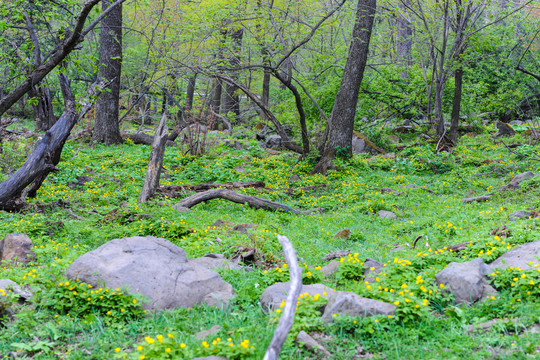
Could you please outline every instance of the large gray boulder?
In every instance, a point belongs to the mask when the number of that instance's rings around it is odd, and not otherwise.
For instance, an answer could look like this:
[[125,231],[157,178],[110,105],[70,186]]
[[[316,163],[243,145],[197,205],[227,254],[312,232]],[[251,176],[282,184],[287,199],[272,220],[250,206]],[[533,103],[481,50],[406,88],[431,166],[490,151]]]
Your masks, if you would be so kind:
[[488,295],[496,292],[496,290],[488,284],[486,275],[491,272],[489,266],[485,264],[481,258],[462,263],[451,263],[434,277],[438,285],[443,284],[446,291],[450,291],[454,296],[456,304],[470,304],[485,299]]
[[357,316],[364,317],[376,315],[391,315],[395,314],[396,306],[385,302],[362,297],[354,293],[338,291],[339,292],[333,292],[330,296],[324,312],[322,318],[326,323],[330,323],[335,316],[339,315],[352,317]]
[[215,306],[226,304],[235,294],[231,285],[226,282],[215,272],[204,267],[188,261],[184,250],[165,239],[149,236],[147,237],[131,237],[112,240],[75,260],[68,269],[66,274],[69,279],[76,279],[97,286],[102,283],[108,287],[116,288],[127,287],[130,293],[139,293],[148,298],[149,302],[142,305],[146,309],[153,310],[170,309],[184,307],[188,308],[195,305],[204,304]]
[[[275,309],[279,308],[283,300],[286,300],[288,292],[290,288],[290,282],[286,282],[282,283],[277,283],[268,287],[261,296],[260,301],[263,311],[271,311]],[[302,285],[301,295],[307,293],[311,296],[318,294],[322,297],[328,297],[330,294],[335,292],[334,290],[322,284],[314,284],[310,285]]]
[[13,264],[20,263],[18,264],[26,265],[30,262],[35,260],[35,254],[32,250],[33,246],[34,246],[32,241],[27,234],[21,233],[12,233],[6,235],[4,239],[0,243],[0,261],[9,262]]
[[526,270],[537,267],[535,265],[540,264],[539,258],[540,256],[540,241],[534,241],[536,242],[526,243],[503,254],[489,265],[491,269],[496,269],[510,267],[518,267],[524,270]]

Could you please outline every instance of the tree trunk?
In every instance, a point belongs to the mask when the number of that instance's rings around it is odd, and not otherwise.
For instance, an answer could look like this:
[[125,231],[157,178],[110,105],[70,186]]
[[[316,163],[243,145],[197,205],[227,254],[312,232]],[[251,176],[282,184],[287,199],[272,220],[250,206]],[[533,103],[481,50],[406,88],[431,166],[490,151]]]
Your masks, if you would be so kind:
[[[121,75],[122,53],[122,5],[119,5],[108,14],[102,21],[100,43],[100,60],[99,75],[101,79],[110,84],[109,91],[102,93],[97,102],[93,136],[93,140],[108,145],[121,143],[122,139],[120,135],[119,124],[119,98]],[[106,10],[111,3],[111,0],[102,0],[102,9]]]
[[[238,92],[239,88],[233,84],[227,83],[225,87],[225,92],[222,107],[222,112],[225,116],[230,112],[234,113],[237,121],[239,121],[240,113],[240,109],[239,96]],[[243,34],[243,29],[233,31],[230,35],[230,38],[232,42],[232,56],[229,57],[229,63],[232,68],[238,67],[240,63],[240,59],[239,55],[241,49]],[[231,78],[238,81],[238,71],[232,71]]]
[[211,107],[214,112],[219,113],[220,113],[221,103],[222,92],[223,86],[222,82],[219,78],[215,77],[212,84],[212,94]]
[[265,68],[264,72],[262,90],[262,99],[261,97],[262,102],[265,106],[269,106],[270,89],[271,71],[266,69]]
[[462,65],[455,71],[455,89],[454,93],[451,119],[450,138],[454,145],[458,144],[457,143],[458,135],[458,130],[460,115],[460,110],[462,94],[463,70]]
[[45,131],[49,130],[56,121],[56,117],[54,115],[51,95],[49,87],[43,86],[39,86],[34,88],[29,92],[29,96],[37,98],[37,103],[33,106],[34,110],[34,115],[36,122],[36,130],[41,131]]
[[336,150],[345,151],[349,156],[352,155],[352,136],[360,86],[362,81],[364,70],[366,65],[372,28],[376,11],[376,0],[358,0],[356,19],[353,31],[353,37],[345,67],[341,84],[335,99],[335,103],[332,112],[329,123],[328,139],[325,145],[322,157],[311,173],[325,173],[335,157]]
[[442,81],[438,78],[435,79],[434,94],[435,99],[434,106],[434,117],[437,122],[437,135],[439,138],[445,135],[446,129],[445,127],[442,106],[442,102],[444,93],[445,81]]
[[188,79],[188,84],[186,92],[186,100],[184,110],[186,113],[192,110],[196,83],[197,73],[195,73],[189,78]]
[[[397,24],[397,37],[396,48],[397,56],[401,63],[404,64],[405,69],[401,72],[401,76],[404,80],[408,78],[408,68],[412,63],[411,53],[412,45],[412,30],[410,21],[407,18],[407,8],[404,3],[399,2],[399,12],[397,15],[396,26]],[[405,4],[410,4],[410,0],[405,0]]]

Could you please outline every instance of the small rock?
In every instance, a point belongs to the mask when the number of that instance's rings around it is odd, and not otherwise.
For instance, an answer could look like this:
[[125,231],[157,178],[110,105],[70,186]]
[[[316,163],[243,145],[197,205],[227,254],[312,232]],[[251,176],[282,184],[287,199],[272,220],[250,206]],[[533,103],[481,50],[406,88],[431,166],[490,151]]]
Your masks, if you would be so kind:
[[317,352],[326,357],[330,357],[331,355],[329,351],[327,350],[317,341],[304,331],[300,331],[296,339],[296,342],[303,345],[303,346],[312,351]]
[[192,211],[191,209],[183,206],[179,203],[175,205],[174,204],[173,209],[174,209],[179,212],[188,212]]
[[35,253],[31,250],[34,246],[32,241],[27,234],[21,233],[14,233],[10,234],[7,234],[4,239],[0,243],[0,261],[9,262],[14,264],[18,263],[25,265],[35,260]]
[[524,270],[535,268],[536,265],[540,264],[539,260],[540,254],[540,241],[536,241],[534,242],[526,243],[503,254],[489,265],[491,269],[496,269],[510,267],[518,267]]
[[4,290],[6,292],[11,292],[17,295],[23,300],[28,300],[32,297],[32,293],[30,291],[24,290],[15,282],[9,279],[0,279],[0,289]]
[[247,236],[249,236],[249,232],[248,229],[252,229],[253,227],[253,225],[248,223],[243,223],[241,224],[236,225],[229,231],[236,231],[241,233]]
[[528,172],[522,173],[517,175],[510,181],[506,187],[508,189],[517,189],[523,181],[530,179],[536,176],[537,175],[530,171]]
[[377,214],[380,218],[387,219],[397,219],[397,215],[393,212],[384,210],[380,210]]
[[331,261],[331,262],[324,266],[320,269],[326,278],[333,276],[337,271],[338,270],[340,265],[340,261],[336,260]]
[[496,137],[507,136],[513,136],[515,135],[515,131],[513,130],[512,126],[506,123],[498,121],[496,125],[498,132],[496,135]]
[[418,187],[418,185],[414,184],[408,184],[404,186],[406,187],[405,188],[417,189]]
[[278,135],[269,135],[264,144],[264,147],[267,148],[274,149],[278,149],[282,147],[282,140],[280,136]]
[[395,196],[398,196],[402,194],[402,192],[395,190],[391,188],[388,188],[384,187],[380,189],[381,194],[385,194],[389,193]]
[[490,273],[490,267],[485,264],[481,258],[478,258],[467,262],[459,263],[453,262],[435,276],[437,285],[444,284],[446,291],[450,291],[454,296],[456,304],[470,304],[483,299],[488,295],[496,292],[494,288],[487,283],[486,275]]
[[503,237],[507,237],[507,238],[512,236],[512,233],[510,229],[509,229],[504,225],[499,227],[498,227],[491,231],[490,235],[495,236]]
[[350,229],[344,229],[340,231],[333,237],[336,239],[348,239],[350,237],[351,233]]
[[237,166],[236,168],[235,166],[235,171],[239,173],[243,173],[245,172],[245,168],[241,166]]
[[209,336],[213,335],[219,331],[220,329],[221,331],[221,326],[217,325],[214,325],[214,326],[207,330],[199,332],[194,336],[199,340],[203,340],[207,338]]
[[333,252],[332,252],[324,256],[322,260],[324,261],[328,261],[339,258],[344,257],[350,254],[350,252],[345,250],[338,250]]
[[201,257],[188,260],[189,263],[195,264],[206,268],[210,270],[221,269],[231,269],[238,270],[242,268],[242,267],[233,263],[229,262],[227,258],[223,255],[219,254],[214,254],[210,253],[212,254],[207,254]]
[[487,194],[489,195],[476,196],[478,197],[463,198],[462,200],[464,203],[481,202],[485,202],[489,200],[493,195],[494,194]]
[[[282,301],[286,299],[290,286],[290,282],[286,282],[282,283],[277,283],[268,287],[261,296],[260,301],[262,309],[266,312],[271,311],[277,308],[281,305]],[[318,294],[322,297],[327,297],[335,291],[325,285],[319,284],[314,284],[310,285],[302,285],[301,294],[307,293],[312,296]],[[324,292],[327,295],[323,295]]]
[[509,220],[512,221],[517,221],[515,220],[526,218],[524,219],[534,218],[538,218],[540,215],[540,213],[539,213],[535,211],[515,211],[509,215]]
[[380,274],[384,267],[385,266],[381,263],[376,261],[376,260],[369,258],[368,257],[364,263],[364,281],[373,282],[375,282],[375,279],[376,275]]
[[217,220],[209,226],[214,227],[220,227],[226,224],[227,224],[227,222],[220,219]]
[[295,174],[294,174],[290,177],[289,182],[293,183],[294,182],[300,181],[301,180],[300,176],[299,176]]
[[359,316],[363,317],[375,315],[393,315],[397,307],[393,304],[362,297],[354,293],[338,291],[331,294],[327,304],[322,318],[326,323],[330,323],[335,315],[350,316]]
[[388,153],[380,155],[383,159],[384,158],[394,159],[396,156],[394,152],[390,152],[392,153]]

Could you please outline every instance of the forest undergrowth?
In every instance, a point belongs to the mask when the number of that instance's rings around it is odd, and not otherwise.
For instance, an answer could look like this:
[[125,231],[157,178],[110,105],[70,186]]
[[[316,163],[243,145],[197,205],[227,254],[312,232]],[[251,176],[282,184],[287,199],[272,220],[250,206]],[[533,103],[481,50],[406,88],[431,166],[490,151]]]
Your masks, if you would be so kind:
[[[0,239],[9,233],[27,233],[35,245],[36,261],[26,267],[5,265],[0,270],[0,278],[8,278],[31,289],[35,297],[27,304],[17,304],[13,297],[0,295],[0,306],[15,307],[15,320],[4,320],[0,329],[0,354],[6,358],[59,359],[177,359],[220,354],[231,359],[262,359],[279,317],[279,310],[266,315],[258,302],[265,287],[288,279],[288,271],[277,234],[287,236],[294,244],[303,267],[303,283],[322,283],[334,289],[352,291],[367,297],[397,304],[395,316],[341,317],[328,324],[322,323],[318,310],[325,300],[317,296],[305,296],[300,300],[293,333],[282,351],[281,359],[321,358],[291,340],[301,329],[313,335],[338,359],[441,359],[536,358],[540,352],[540,275],[535,285],[523,282],[471,306],[456,306],[451,295],[434,284],[434,276],[450,262],[462,262],[481,257],[487,264],[506,251],[524,243],[540,239],[538,219],[509,220],[509,213],[529,208],[540,209],[540,182],[536,177],[523,183],[518,190],[500,190],[514,175],[527,171],[540,172],[540,163],[533,159],[539,147],[520,135],[500,141],[488,133],[462,137],[453,154],[435,154],[435,144],[417,140],[413,135],[402,136],[400,142],[390,144],[390,134],[382,132],[379,139],[396,158],[363,155],[337,160],[338,169],[326,175],[308,175],[315,162],[309,158],[299,162],[296,155],[286,152],[269,152],[259,147],[248,132],[240,141],[248,147],[244,150],[233,149],[214,139],[205,156],[184,155],[179,147],[167,147],[161,185],[264,180],[265,189],[245,189],[240,192],[279,202],[304,210],[322,207],[326,212],[303,215],[259,210],[217,199],[194,207],[191,212],[178,213],[173,207],[181,199],[157,196],[145,204],[137,203],[146,172],[150,147],[128,143],[108,147],[70,141],[66,144],[56,173],[50,175],[29,208],[19,213],[0,213]],[[223,278],[232,285],[237,295],[227,309],[204,306],[147,314],[139,306],[144,299],[116,289],[95,289],[64,277],[64,270],[79,256],[115,238],[151,235],[164,238],[183,248],[190,258],[214,252],[232,258],[240,248],[254,249],[254,260],[242,270],[218,270]],[[21,141],[3,144],[1,182],[24,161]],[[335,276],[326,279],[320,270],[324,255],[337,250],[349,250]],[[364,260],[369,257],[385,264],[385,273],[373,283],[363,282]],[[194,334],[219,324],[220,330],[205,341],[197,340]],[[465,204],[462,198],[495,193],[487,202]],[[485,331],[469,331],[469,326],[496,319],[495,324]],[[229,230],[236,224],[253,224],[247,235]],[[379,218],[376,214],[380,209],[395,212],[397,220]],[[469,241],[467,248],[458,253],[447,250],[450,246]],[[510,237],[492,235],[494,228],[506,227]],[[349,238],[334,237],[342,229],[350,229]],[[501,274],[493,280],[503,282],[511,275]],[[211,226],[218,218],[224,222],[224,226]],[[422,234],[422,238],[413,249],[413,241]],[[510,151],[509,144],[520,146]]]

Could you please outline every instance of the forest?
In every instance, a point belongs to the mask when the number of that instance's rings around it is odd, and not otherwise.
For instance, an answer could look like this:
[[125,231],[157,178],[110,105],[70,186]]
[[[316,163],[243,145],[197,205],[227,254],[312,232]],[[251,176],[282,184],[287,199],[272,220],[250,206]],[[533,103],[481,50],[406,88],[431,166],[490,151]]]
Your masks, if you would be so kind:
[[540,170],[540,2],[532,0],[55,0],[0,0],[0,357],[8,359],[454,359],[532,359],[540,357]]

